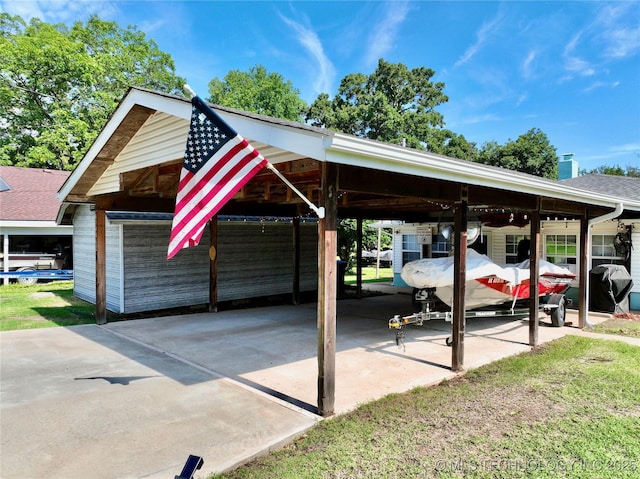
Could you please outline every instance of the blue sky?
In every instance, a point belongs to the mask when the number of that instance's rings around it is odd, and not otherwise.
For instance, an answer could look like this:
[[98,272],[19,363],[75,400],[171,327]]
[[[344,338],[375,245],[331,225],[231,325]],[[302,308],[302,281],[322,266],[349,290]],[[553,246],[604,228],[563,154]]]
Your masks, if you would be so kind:
[[334,97],[340,82],[348,73],[373,73],[379,58],[413,68],[423,66],[436,70],[434,80],[444,82],[449,101],[438,109],[445,117],[446,127],[479,144],[489,141],[506,142],[536,127],[546,133],[559,155],[573,152],[581,170],[605,165],[640,166],[640,2],[520,1],[496,2],[464,1],[298,1],[280,2],[258,1],[160,1],[0,0],[0,10],[28,18],[37,17],[49,23],[84,21],[93,13],[124,26],[135,25],[174,58],[177,70],[203,98],[208,96],[207,84],[213,77],[223,78],[229,70],[246,71],[258,64],[292,82],[309,104],[323,91]]

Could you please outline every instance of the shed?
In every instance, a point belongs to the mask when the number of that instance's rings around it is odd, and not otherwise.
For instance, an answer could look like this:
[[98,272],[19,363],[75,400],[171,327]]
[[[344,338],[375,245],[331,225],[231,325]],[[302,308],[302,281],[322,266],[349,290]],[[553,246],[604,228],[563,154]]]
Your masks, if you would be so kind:
[[[446,216],[455,224],[456,245],[466,244],[468,207],[493,207],[529,215],[533,265],[537,266],[541,215],[562,214],[580,221],[580,241],[586,241],[589,220],[606,215],[637,215],[640,210],[640,201],[631,201],[566,186],[546,179],[417,150],[222,107],[215,107],[218,114],[248,140],[293,184],[311,200],[326,210],[326,217],[317,221],[318,409],[322,415],[332,415],[335,383],[337,218],[356,218],[361,229],[363,219],[382,219],[422,222]],[[191,103],[185,98],[133,88],[126,95],[82,161],[59,191],[59,198],[64,202],[57,219],[62,224],[76,223],[78,215],[92,212],[96,235],[95,294],[98,321],[105,321],[110,255],[107,238],[108,212],[119,211],[151,213],[172,213],[191,112]],[[255,176],[220,211],[219,215],[302,218],[310,213],[306,205],[270,171],[264,170]],[[465,248],[455,247],[457,300],[453,306],[452,370],[463,368]],[[221,230],[219,217],[211,222],[209,245],[198,251],[179,253],[168,267],[175,268],[191,254],[200,254],[199,260],[209,258],[209,302],[213,307],[222,288],[218,271],[220,256],[206,253],[220,249]],[[301,249],[299,219],[292,222],[293,247],[292,264],[294,297],[299,284]],[[536,318],[530,322],[529,344],[536,345],[538,324]],[[532,281],[532,297],[537,298],[537,281]],[[200,283],[206,275],[184,279]],[[537,313],[538,305],[532,300],[531,311]],[[158,235],[148,241],[161,241]],[[168,286],[165,294],[173,294]],[[536,266],[531,271],[537,277]]]

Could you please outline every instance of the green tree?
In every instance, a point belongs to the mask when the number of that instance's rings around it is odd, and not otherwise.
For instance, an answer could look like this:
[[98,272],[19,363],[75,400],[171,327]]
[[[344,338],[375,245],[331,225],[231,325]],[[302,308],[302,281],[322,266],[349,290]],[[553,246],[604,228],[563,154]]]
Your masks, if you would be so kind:
[[269,73],[262,65],[256,65],[247,72],[242,72],[238,70],[231,70],[222,80],[215,78],[208,83],[210,96],[207,100],[212,103],[293,121],[302,121],[302,115],[308,105],[299,97],[299,90],[295,89],[290,81],[285,81],[279,73]]
[[640,178],[640,168],[636,166],[627,165],[626,170],[618,165],[613,166],[602,166],[595,168],[591,170],[580,170],[580,175],[593,174],[601,174],[617,176],[624,176],[631,177]]
[[[341,219],[338,225],[338,255],[342,260],[347,261],[347,271],[351,270],[355,265],[355,258],[357,235],[357,220],[353,219]],[[364,220],[362,228],[362,237],[363,249],[368,250],[377,249],[377,229],[367,227],[375,222],[371,220]],[[392,237],[388,234],[381,234],[380,250],[390,249],[392,246]]]
[[22,18],[2,13],[0,19],[0,163],[10,165],[59,169],[73,169],[83,156],[129,87],[136,86],[177,94],[185,80],[175,75],[172,58],[159,50],[156,43],[134,27],[121,28],[116,23],[103,21],[94,15],[85,23],[78,22],[71,26],[48,24],[34,18],[27,24]]
[[445,83],[432,81],[435,71],[424,67],[410,69],[402,63],[392,64],[380,58],[376,70],[369,76],[360,73],[350,74],[341,81],[337,94],[332,101],[326,93],[320,94],[307,111],[306,120],[311,124],[355,135],[360,137],[398,144],[435,151],[444,151],[445,147],[442,143],[446,136],[438,136],[434,131],[441,129],[444,124],[443,116],[435,108],[449,100],[443,91]]
[[547,136],[539,129],[533,128],[515,140],[509,140],[505,145],[501,146],[494,142],[485,143],[478,152],[477,161],[486,164],[501,167],[551,179],[557,179],[558,175],[557,157],[556,148],[550,144]]

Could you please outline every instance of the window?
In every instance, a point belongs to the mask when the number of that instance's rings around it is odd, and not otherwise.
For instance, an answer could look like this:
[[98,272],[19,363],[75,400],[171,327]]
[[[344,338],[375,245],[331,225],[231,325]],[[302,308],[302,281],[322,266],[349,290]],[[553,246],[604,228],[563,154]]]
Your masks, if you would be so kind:
[[432,247],[432,258],[445,257],[449,256],[452,246],[452,242],[446,239],[442,234],[438,234],[438,235],[434,237]]
[[576,235],[558,235],[550,234],[545,236],[546,246],[546,260],[555,264],[570,264],[575,265],[577,262],[577,246]]
[[519,263],[523,261],[519,256],[518,250],[518,246],[521,241],[530,239],[530,235],[506,235],[506,264],[515,264]]
[[421,258],[421,246],[418,242],[418,238],[416,234],[410,235],[406,235],[402,234],[402,264],[404,265],[407,263]]
[[591,238],[591,245],[592,267],[593,267],[603,264],[624,264],[624,257],[619,257],[614,247],[615,235],[610,235],[594,234]]

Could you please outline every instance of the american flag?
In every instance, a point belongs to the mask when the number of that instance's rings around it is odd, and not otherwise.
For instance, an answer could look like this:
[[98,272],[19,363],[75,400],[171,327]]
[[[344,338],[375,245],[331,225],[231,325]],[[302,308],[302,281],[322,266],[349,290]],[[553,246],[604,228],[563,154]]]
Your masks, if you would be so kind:
[[190,125],[178,189],[167,258],[172,258],[180,249],[197,245],[202,237],[206,224],[234,194],[242,188],[253,176],[269,162],[197,96],[192,98],[192,112]]

